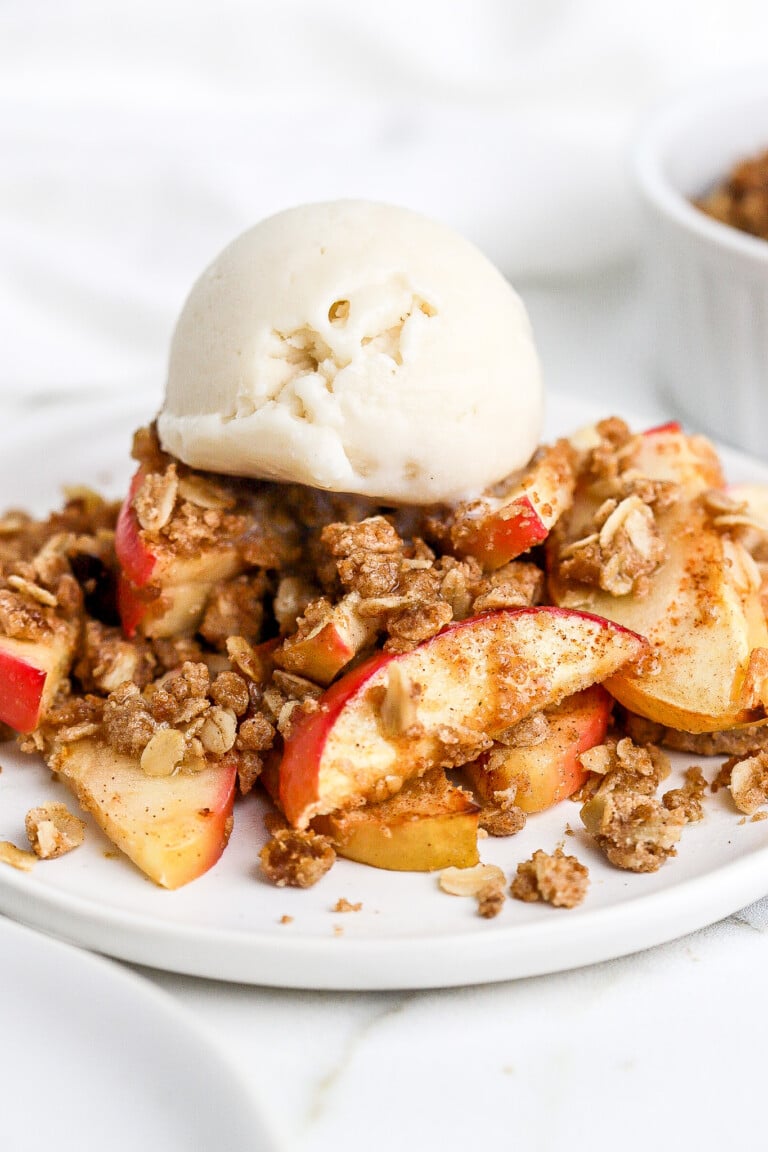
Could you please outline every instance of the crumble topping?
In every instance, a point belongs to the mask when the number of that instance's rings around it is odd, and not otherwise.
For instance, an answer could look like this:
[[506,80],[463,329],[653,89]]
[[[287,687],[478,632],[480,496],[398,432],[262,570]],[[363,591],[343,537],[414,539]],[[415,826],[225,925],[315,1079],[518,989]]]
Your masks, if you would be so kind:
[[85,691],[107,695],[116,690],[124,683],[130,681],[140,688],[145,687],[152,679],[157,669],[157,660],[150,646],[142,640],[126,640],[119,628],[105,625],[93,618],[86,621],[81,643],[81,653],[75,667],[75,673]]
[[567,855],[558,847],[550,856],[542,850],[535,851],[530,860],[518,864],[517,873],[511,884],[510,893],[516,899],[526,902],[544,901],[555,907],[572,908],[582,903],[587,893],[589,882],[589,870],[573,856]]
[[85,835],[85,822],[70,812],[63,803],[50,803],[30,809],[25,818],[25,826],[28,839],[35,855],[41,859],[53,859],[72,851],[83,843]]
[[742,759],[735,758],[723,766],[723,775],[728,774],[730,792],[737,809],[750,816],[768,802],[768,752],[761,751]]
[[[482,808],[479,819],[479,827],[489,835],[495,837],[504,837],[513,836],[523,829],[526,823],[526,813],[512,802],[503,800],[499,803],[484,804]],[[504,793],[495,793],[493,798],[502,797]]]
[[670,857],[676,855],[676,846],[686,822],[686,817],[682,809],[667,810],[655,797],[632,791],[617,791],[606,795],[596,796],[585,804],[581,811],[581,819],[609,861],[617,867],[636,872],[654,872]]
[[594,521],[586,535],[560,547],[560,573],[563,579],[596,586],[615,596],[644,596],[648,590],[647,578],[666,560],[666,547],[659,533],[652,505],[634,493],[620,500],[609,498],[602,503],[595,514]]
[[267,878],[278,887],[291,887],[308,888],[318,882],[334,863],[336,854],[330,840],[326,837],[311,831],[300,831],[289,828],[275,829],[260,855],[261,868]]
[[498,915],[501,911],[506,898],[503,883],[493,880],[483,886],[477,894],[478,914],[485,919],[491,919]]
[[768,151],[741,160],[722,181],[704,196],[694,201],[695,206],[715,220],[762,239],[768,240]]
[[589,774],[588,778],[580,793],[574,794],[575,799],[586,800],[597,795],[605,795],[613,791],[630,790],[645,795],[654,795],[661,782],[669,776],[671,772],[669,758],[655,745],[638,746],[628,736],[620,739],[611,739],[580,754],[579,761]]
[[498,569],[488,577],[480,581],[477,587],[478,594],[472,603],[470,615],[476,615],[488,611],[505,608],[525,607],[542,603],[544,599],[544,573],[537,565],[524,561],[513,561]]
[[176,464],[171,464],[161,473],[146,473],[133,499],[133,506],[139,525],[149,532],[159,532],[169,521],[173,512],[178,494],[178,478]]
[[669,793],[671,808],[656,798],[657,785],[670,774],[668,758],[656,746],[639,747],[626,737],[617,742],[610,741],[581,755],[581,763],[591,774],[581,794],[587,798],[580,812],[582,821],[608,860],[617,867],[636,872],[654,872],[675,852],[690,811],[695,819],[704,790],[696,773],[687,778],[686,788]]
[[507,747],[529,748],[541,744],[548,737],[550,730],[550,725],[545,712],[534,712],[524,718],[516,724],[500,733],[495,737],[497,742]]
[[341,896],[331,910],[335,913],[340,913],[357,912],[362,910],[363,906],[362,902],[352,902]]
[[21,850],[15,845],[8,841],[0,841],[0,862],[8,865],[20,871],[30,871],[38,858],[33,853]]
[[505,887],[506,883],[503,871],[495,865],[479,864],[469,868],[448,867],[441,872],[438,880],[440,888],[448,894],[467,897],[474,897],[477,901],[479,915],[487,919],[495,917],[502,909],[505,899]]
[[627,734],[635,743],[662,745],[676,751],[691,753],[696,756],[741,756],[768,746],[768,725],[752,725],[716,732],[690,733],[664,726],[628,712],[623,723]]
[[228,639],[233,636],[239,636],[252,644],[258,642],[262,635],[265,612],[264,603],[270,584],[265,573],[258,571],[220,582],[212,588],[199,628],[199,633],[208,644],[217,651],[225,653]]

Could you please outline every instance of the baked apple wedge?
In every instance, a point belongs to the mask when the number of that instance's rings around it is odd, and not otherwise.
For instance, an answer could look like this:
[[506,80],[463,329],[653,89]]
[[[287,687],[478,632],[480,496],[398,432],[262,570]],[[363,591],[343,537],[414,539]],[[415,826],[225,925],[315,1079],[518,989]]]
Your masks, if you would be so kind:
[[216,544],[202,543],[192,555],[180,555],[177,549],[157,534],[142,529],[133,505],[145,479],[144,469],[139,469],[133,479],[127,496],[121,508],[116,527],[115,549],[121,571],[118,583],[118,607],[125,634],[130,638],[138,632],[148,637],[160,638],[193,633],[200,621],[213,585],[227,579],[243,571],[244,563],[230,540]]
[[161,887],[175,889],[202,875],[219,859],[228,841],[231,828],[236,776],[234,760],[224,760],[195,773],[179,772],[171,776],[149,776],[141,768],[138,759],[119,753],[96,739],[85,739],[60,747],[49,765],[74,793],[83,809],[91,814],[108,837],[142,871]]
[[462,868],[478,864],[477,835],[480,809],[468,793],[450,783],[440,768],[419,777],[406,781],[401,790],[387,801],[316,818],[312,827],[331,838],[338,855],[385,870],[410,871],[431,871],[452,866]]
[[499,610],[456,623],[405,654],[378,653],[341,678],[320,698],[319,709],[300,720],[286,741],[280,769],[280,803],[290,823],[301,829],[317,816],[383,799],[397,792],[405,780],[434,768],[464,765],[489,748],[495,736],[514,725],[531,712],[538,711],[610,675],[628,661],[638,659],[647,647],[641,636],[591,615],[550,607]]
[[321,685],[327,685],[362,650],[375,640],[378,630],[377,620],[362,616],[358,610],[360,595],[354,592],[345,596],[336,604],[328,607],[319,620],[308,627],[300,627],[299,631],[285,640],[275,655],[275,663],[284,669],[306,677]]
[[545,540],[554,524],[570,503],[575,483],[571,449],[564,440],[552,446],[544,448],[524,473],[511,481],[507,490],[500,495],[481,499],[457,508],[450,529],[450,540],[457,555],[474,557],[487,570],[495,570]]
[[74,623],[54,620],[52,632],[36,640],[26,640],[0,636],[0,721],[21,733],[30,733],[36,728],[62,680],[68,675],[77,642],[78,628]]
[[567,698],[555,707],[544,712],[543,738],[517,746],[496,745],[492,751],[462,769],[474,792],[484,802],[493,803],[496,793],[508,793],[515,788],[514,804],[528,814],[542,811],[573,794],[586,781],[587,773],[579,761],[580,754],[603,742],[609,723],[612,705],[611,696],[599,685],[595,685]]
[[763,720],[768,700],[768,634],[759,596],[760,575],[745,548],[718,520],[718,493],[707,495],[722,478],[712,447],[700,437],[686,437],[672,427],[633,437],[620,451],[620,473],[606,485],[605,477],[588,476],[579,483],[572,508],[562,520],[548,545],[549,588],[555,603],[601,615],[645,635],[651,644],[652,658],[632,669],[621,669],[605,683],[611,694],[629,709],[666,726],[693,732],[714,731]]
[[686,434],[677,422],[669,422],[635,435],[622,449],[621,467],[624,473],[633,471],[642,476],[655,481],[669,481],[679,485],[684,495],[691,497],[712,488],[721,488],[725,483],[719,459],[713,445],[706,437]]

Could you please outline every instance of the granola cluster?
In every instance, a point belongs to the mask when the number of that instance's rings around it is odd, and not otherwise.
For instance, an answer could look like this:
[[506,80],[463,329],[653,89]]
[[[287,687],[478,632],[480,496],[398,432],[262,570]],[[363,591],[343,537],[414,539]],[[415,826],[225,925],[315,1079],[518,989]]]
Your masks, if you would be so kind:
[[586,896],[589,882],[589,870],[573,856],[565,854],[561,848],[550,855],[538,849],[529,860],[519,864],[510,891],[514,898],[526,902],[546,902],[554,907],[573,908],[582,903]]
[[694,202],[698,208],[716,220],[768,241],[768,152],[764,152],[739,162],[723,181],[703,197]]
[[705,783],[699,769],[690,769],[683,788],[669,791],[660,800],[656,794],[659,786],[670,774],[669,758],[655,745],[637,746],[628,736],[598,746],[580,755],[581,762],[590,774],[581,794],[585,801],[581,809],[582,821],[608,860],[617,867],[636,872],[654,872],[670,857],[676,855],[676,846],[687,823],[702,818],[701,804]]
[[568,539],[561,532],[558,547],[559,570],[561,579],[597,587],[615,596],[645,596],[648,590],[648,579],[664,562],[667,552],[657,524],[657,516],[678,499],[677,485],[670,481],[649,479],[638,474],[632,459],[632,442],[627,424],[614,418],[600,423],[595,428],[597,442],[586,450],[579,474],[582,487],[589,490],[592,507],[591,518],[575,527]]

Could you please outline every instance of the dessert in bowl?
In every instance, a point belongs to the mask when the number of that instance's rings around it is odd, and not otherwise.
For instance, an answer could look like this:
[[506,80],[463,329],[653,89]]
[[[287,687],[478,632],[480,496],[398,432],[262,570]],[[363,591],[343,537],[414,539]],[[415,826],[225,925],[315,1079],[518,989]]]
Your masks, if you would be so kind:
[[747,75],[688,91],[659,107],[649,118],[638,137],[635,153],[635,169],[645,212],[644,250],[650,351],[649,357],[666,398],[693,426],[764,459],[766,452],[761,429],[768,415],[768,240],[704,213],[698,205],[722,185],[734,167],[768,149],[768,86],[764,75]]

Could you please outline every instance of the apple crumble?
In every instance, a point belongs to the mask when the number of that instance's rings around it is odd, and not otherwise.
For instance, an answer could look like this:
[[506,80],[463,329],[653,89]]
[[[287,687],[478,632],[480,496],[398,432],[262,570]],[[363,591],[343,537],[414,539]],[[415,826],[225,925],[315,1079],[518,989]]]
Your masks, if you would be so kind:
[[[670,766],[661,744],[703,755],[732,754],[727,782],[738,810],[751,815],[768,801],[763,745],[768,695],[768,628],[765,617],[768,533],[746,494],[728,495],[712,445],[670,424],[638,435],[614,417],[540,450],[528,466],[474,500],[452,506],[391,506],[371,499],[196,471],[162,452],[153,426],[135,434],[136,475],[120,508],[86,490],[70,491],[62,510],[39,522],[15,510],[0,520],[0,673],[8,689],[0,699],[0,719],[18,731],[22,750],[42,757],[118,847],[158,884],[178,888],[212,866],[226,846],[239,797],[263,790],[275,807],[259,857],[262,876],[278,886],[308,887],[321,879],[339,856],[384,869],[439,872],[443,890],[471,895],[485,919],[501,913],[507,888],[503,873],[480,863],[479,839],[516,836],[537,813],[572,795],[580,801],[583,825],[611,865],[651,873],[676,854],[685,825],[702,819],[706,780],[697,767],[660,796]],[[519,899],[575,908],[587,893],[587,868],[560,850],[521,862],[511,892]],[[55,858],[78,844],[82,823],[61,804],[30,812],[27,833],[38,857]],[[172,803],[191,849],[181,854],[145,835],[154,813]],[[724,654],[713,675],[694,675],[714,650]]]

